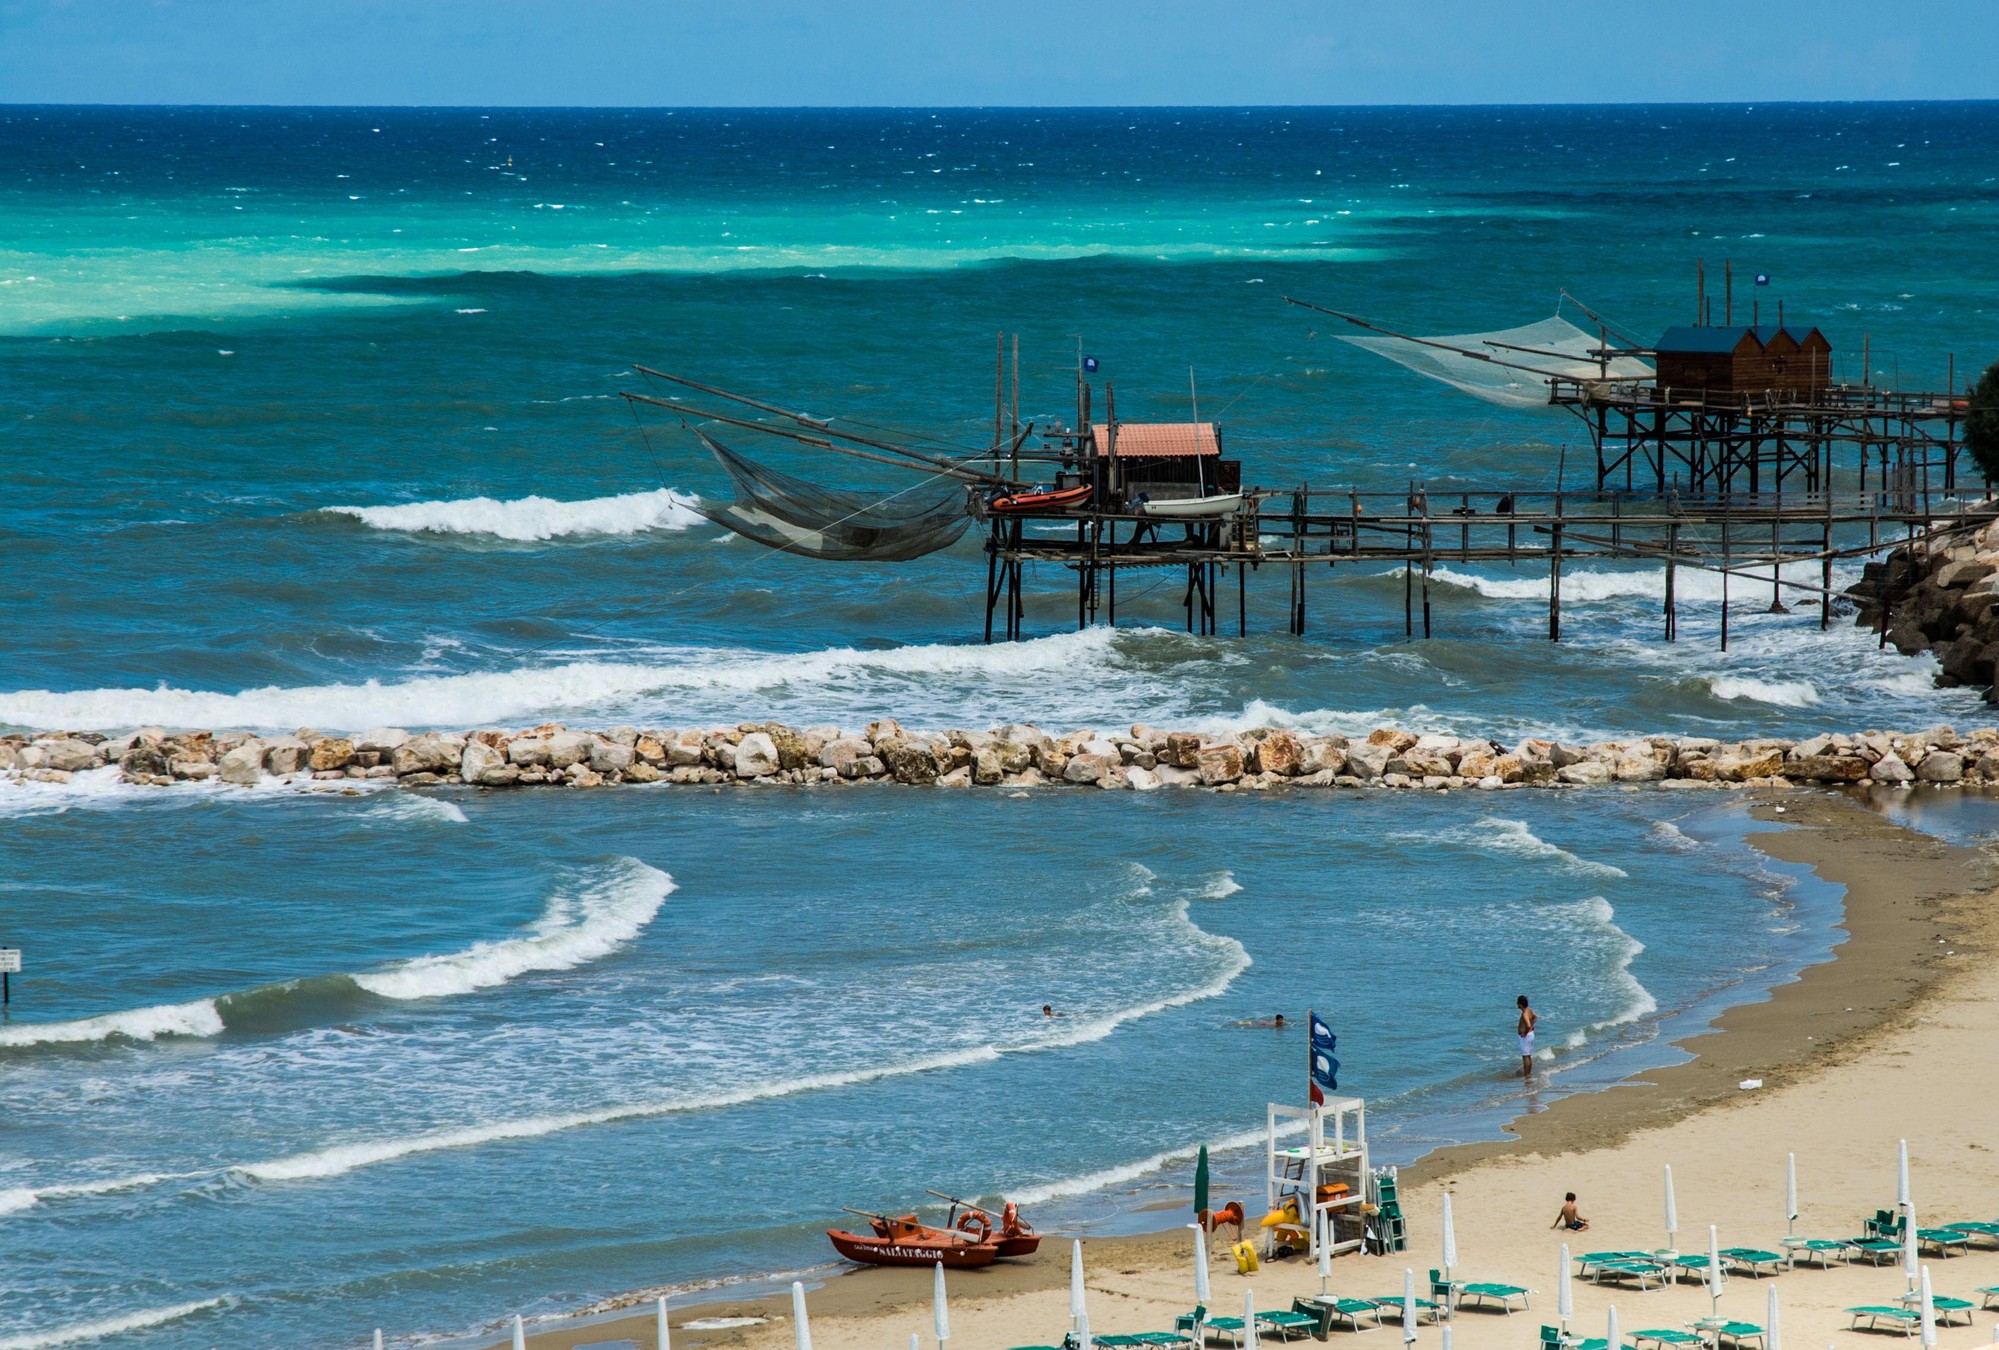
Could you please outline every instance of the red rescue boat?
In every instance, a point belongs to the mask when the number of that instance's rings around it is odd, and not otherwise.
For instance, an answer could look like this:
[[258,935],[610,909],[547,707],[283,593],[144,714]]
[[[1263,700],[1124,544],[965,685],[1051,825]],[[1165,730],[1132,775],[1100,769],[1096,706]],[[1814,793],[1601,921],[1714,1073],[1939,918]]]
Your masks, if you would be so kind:
[[1000,1255],[999,1243],[975,1239],[973,1233],[950,1228],[941,1229],[924,1225],[913,1215],[894,1217],[870,1215],[872,1234],[863,1235],[841,1230],[828,1230],[828,1238],[840,1256],[860,1263],[879,1265],[930,1266],[940,1263],[951,1269],[979,1268],[992,1264]]
[[1060,511],[1087,501],[1093,493],[1093,487],[1088,483],[1066,488],[1050,488],[1037,486],[998,495],[987,502],[988,513],[1005,515]]
[[1040,1237],[1028,1223],[1021,1218],[1014,1202],[1006,1202],[998,1215],[972,1202],[930,1189],[929,1194],[951,1203],[953,1220],[957,1229],[980,1240],[992,1240],[997,1244],[1002,1258],[1032,1255],[1038,1248]]

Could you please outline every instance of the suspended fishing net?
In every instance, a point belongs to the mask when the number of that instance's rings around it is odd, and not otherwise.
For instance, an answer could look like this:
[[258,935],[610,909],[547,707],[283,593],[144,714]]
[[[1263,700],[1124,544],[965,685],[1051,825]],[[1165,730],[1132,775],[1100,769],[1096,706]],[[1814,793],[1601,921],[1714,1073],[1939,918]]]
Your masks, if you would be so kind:
[[961,489],[953,484],[925,485],[901,493],[873,495],[827,488],[768,468],[730,449],[697,428],[696,434],[731,479],[736,501],[726,506],[703,501],[692,508],[713,522],[765,546],[785,552],[835,561],[902,561],[932,553],[953,544],[970,526]]
[[1507,329],[1415,339],[1383,335],[1339,335],[1342,340],[1374,352],[1423,375],[1451,385],[1485,401],[1513,408],[1547,405],[1552,379],[1626,381],[1652,379],[1652,366],[1633,357],[1612,357],[1606,362],[1594,354],[1599,349],[1616,345],[1557,316],[1532,324]]

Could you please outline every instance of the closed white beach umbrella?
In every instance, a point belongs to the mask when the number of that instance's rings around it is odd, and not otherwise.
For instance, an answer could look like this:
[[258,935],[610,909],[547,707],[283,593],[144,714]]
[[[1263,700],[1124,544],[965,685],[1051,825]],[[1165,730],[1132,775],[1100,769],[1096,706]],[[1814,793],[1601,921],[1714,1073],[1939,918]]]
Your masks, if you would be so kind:
[[1081,1350],[1090,1350],[1093,1345],[1093,1339],[1086,1314],[1078,1319],[1078,1343]]
[[1920,1330],[1921,1342],[1924,1347],[1933,1347],[1936,1343],[1936,1326],[1935,1311],[1929,1269],[1923,1266],[1920,1275]]
[[513,1350],[525,1350],[525,1343],[524,1326],[521,1316],[517,1314],[513,1318],[512,1331],[512,1342]]
[[1560,1244],[1560,1268],[1558,1274],[1558,1320],[1564,1330],[1574,1317],[1574,1296],[1571,1269],[1571,1256],[1568,1244]]
[[1917,1220],[1912,1204],[1905,1207],[1903,1237],[1903,1269],[1909,1290],[1915,1290],[1918,1279],[1919,1250],[1917,1232]]
[[1417,1338],[1417,1317],[1415,1281],[1413,1269],[1405,1268],[1402,1309],[1402,1339],[1405,1344],[1413,1343]]
[[941,1260],[935,1263],[933,1291],[933,1319],[935,1334],[941,1346],[950,1338],[945,1273]]
[[1440,1350],[1453,1350],[1453,1331],[1450,1323],[1446,1322],[1441,1325],[1440,1336]]
[[1904,1139],[1898,1141],[1898,1176],[1897,1205],[1906,1212],[1911,1202],[1911,1191],[1907,1143]]
[[920,1343],[920,1337],[918,1333],[912,1332],[910,1335],[910,1350],[921,1350]]
[[1617,1312],[1615,1306],[1611,1305],[1607,1310],[1606,1319],[1606,1350],[1621,1350],[1621,1331]]
[[1794,1153],[1787,1153],[1786,1182],[1786,1201],[1787,1235],[1791,1235],[1799,1213],[1797,1179]]
[[1072,1245],[1072,1256],[1070,1282],[1070,1314],[1073,1320],[1077,1321],[1079,1330],[1081,1321],[1087,1315],[1086,1310],[1084,1286],[1083,1261],[1080,1240],[1073,1240]]
[[1457,1261],[1452,1195],[1446,1190],[1442,1203],[1441,1249],[1442,1273],[1446,1280],[1451,1280]]
[[1322,1294],[1326,1293],[1326,1285],[1331,1276],[1331,1244],[1332,1228],[1330,1215],[1320,1215],[1318,1229],[1319,1233],[1317,1267]]
[[667,1308],[667,1299],[663,1295],[656,1300],[656,1334],[657,1350],[670,1350],[670,1332]]
[[1243,1324],[1242,1350],[1258,1350],[1259,1343],[1253,1287],[1245,1287],[1244,1294]]
[[1781,1337],[1780,1312],[1777,1287],[1774,1283],[1767,1288],[1766,1327],[1765,1350],[1781,1350]]
[[1717,1305],[1723,1289],[1723,1275],[1718,1245],[1718,1234],[1715,1226],[1710,1224],[1706,1274],[1708,1289],[1713,1304]]
[[1671,1166],[1667,1164],[1664,1168],[1664,1215],[1668,1240],[1666,1245],[1668,1249],[1676,1249],[1676,1238],[1678,1223],[1675,1193]]
[[1194,1291],[1197,1306],[1206,1307],[1210,1299],[1210,1279],[1206,1238],[1199,1224],[1190,1225],[1196,1237],[1195,1248]]
[[374,1332],[373,1337],[373,1350],[383,1350],[383,1337],[381,1329],[377,1328]]
[[812,1350],[812,1344],[805,1298],[805,1291],[801,1282],[794,1281],[791,1287],[795,1338],[795,1350]]

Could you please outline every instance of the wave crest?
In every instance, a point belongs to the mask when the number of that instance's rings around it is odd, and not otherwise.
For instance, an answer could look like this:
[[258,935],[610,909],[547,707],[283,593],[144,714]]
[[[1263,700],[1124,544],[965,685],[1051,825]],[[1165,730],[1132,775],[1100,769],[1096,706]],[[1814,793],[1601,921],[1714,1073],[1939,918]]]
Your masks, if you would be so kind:
[[1707,689],[1715,698],[1728,701],[1752,701],[1774,706],[1799,708],[1813,706],[1820,702],[1819,690],[1809,681],[1768,680],[1743,676],[1713,676],[1706,679]]
[[514,542],[535,542],[575,536],[632,534],[655,530],[682,530],[704,519],[691,508],[700,499],[665,488],[653,491],[566,502],[536,495],[506,501],[485,496],[378,506],[335,506],[324,508],[326,513],[351,517],[377,530],[452,535],[486,536]]
[[46,1350],[53,1347],[100,1339],[124,1333],[158,1326],[185,1318],[200,1312],[225,1306],[232,1302],[227,1296],[146,1310],[69,1326],[0,1338],[0,1350]]
[[355,985],[378,996],[399,1000],[448,996],[496,986],[529,972],[563,970],[602,958],[632,940],[652,919],[676,886],[667,873],[628,857],[611,866],[607,874],[573,895],[559,892],[526,936],[478,943],[460,952],[411,959],[382,971],[352,976]]

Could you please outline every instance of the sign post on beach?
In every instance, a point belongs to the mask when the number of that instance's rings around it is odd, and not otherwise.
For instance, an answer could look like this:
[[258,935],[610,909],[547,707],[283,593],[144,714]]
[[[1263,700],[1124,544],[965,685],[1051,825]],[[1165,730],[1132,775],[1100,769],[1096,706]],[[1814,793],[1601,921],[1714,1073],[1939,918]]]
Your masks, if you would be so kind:
[[0,947],[0,1007],[6,1006],[11,1000],[10,978],[12,973],[18,973],[22,970],[20,948]]

